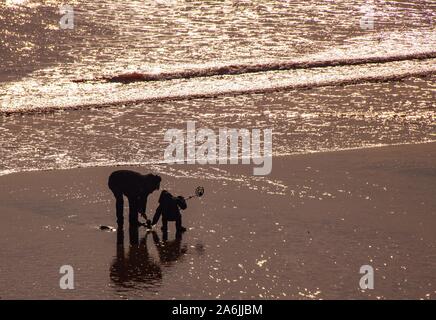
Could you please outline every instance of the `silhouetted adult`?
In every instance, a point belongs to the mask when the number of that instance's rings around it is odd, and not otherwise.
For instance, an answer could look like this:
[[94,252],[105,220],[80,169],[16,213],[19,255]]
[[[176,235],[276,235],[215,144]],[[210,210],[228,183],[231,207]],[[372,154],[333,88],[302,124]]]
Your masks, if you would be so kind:
[[112,173],[109,178],[108,185],[110,189],[113,193],[116,200],[116,211],[117,223],[119,228],[123,226],[124,220],[123,214],[124,208],[124,200],[123,196],[126,196],[129,202],[129,222],[130,226],[139,226],[138,217],[138,212],[145,217],[147,198],[149,194],[156,190],[160,189],[161,176],[151,174],[143,175],[137,172],[126,170],[120,170]]

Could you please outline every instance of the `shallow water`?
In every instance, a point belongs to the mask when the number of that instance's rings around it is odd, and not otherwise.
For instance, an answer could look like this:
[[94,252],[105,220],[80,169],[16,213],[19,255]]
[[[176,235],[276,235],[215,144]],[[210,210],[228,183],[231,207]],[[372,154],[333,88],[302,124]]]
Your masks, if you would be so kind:
[[196,121],[196,128],[210,128],[217,132],[222,127],[273,129],[273,155],[314,152],[377,145],[421,142],[435,139],[436,114],[433,103],[433,77],[427,79],[410,79],[400,82],[363,84],[344,87],[315,88],[310,90],[246,95],[208,99],[138,104],[126,106],[114,106],[102,109],[58,112],[44,115],[6,116],[0,132],[2,139],[2,159],[1,168],[4,174],[12,170],[65,168],[102,165],[156,163],[164,161],[164,151],[168,143],[163,140],[165,131],[170,128],[186,129],[186,121]]

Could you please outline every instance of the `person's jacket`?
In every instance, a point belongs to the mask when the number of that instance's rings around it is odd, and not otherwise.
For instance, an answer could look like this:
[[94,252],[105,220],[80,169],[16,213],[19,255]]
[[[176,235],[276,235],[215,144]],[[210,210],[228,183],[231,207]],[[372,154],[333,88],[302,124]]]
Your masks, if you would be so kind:
[[156,224],[159,220],[161,215],[165,219],[169,221],[174,221],[178,219],[181,215],[180,210],[181,208],[183,210],[187,208],[187,204],[185,199],[181,196],[175,197],[171,195],[168,191],[164,190],[161,193],[159,200],[159,205],[154,216],[152,224]]

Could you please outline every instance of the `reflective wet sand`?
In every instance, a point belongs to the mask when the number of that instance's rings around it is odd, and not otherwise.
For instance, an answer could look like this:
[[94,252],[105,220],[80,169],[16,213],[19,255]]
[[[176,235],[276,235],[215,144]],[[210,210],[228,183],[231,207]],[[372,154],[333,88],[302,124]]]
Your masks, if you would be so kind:
[[[203,198],[189,200],[188,208],[183,214],[184,224],[189,230],[180,238],[176,238],[172,223],[166,240],[158,227],[155,233],[133,232],[125,225],[123,232],[106,232],[99,230],[98,225],[114,225],[114,203],[106,185],[107,177],[114,168],[93,168],[9,175],[1,177],[1,208],[3,216],[0,259],[2,275],[0,282],[3,298],[104,298],[127,299],[188,298],[323,299],[355,298],[366,299],[434,299],[436,278],[434,274],[436,240],[434,230],[436,204],[433,196],[435,185],[435,143],[410,146],[400,146],[282,157],[275,157],[272,175],[268,179],[250,180],[251,166],[223,166],[219,167],[179,166],[168,168],[164,166],[132,168],[144,172],[162,172],[163,187],[177,194],[187,195],[199,184],[207,190]],[[59,267],[66,264],[73,266],[75,271],[75,290],[59,290]],[[359,286],[361,265],[371,265],[375,271],[375,289],[362,291]],[[158,194],[154,193],[149,198],[148,215],[156,208]]]

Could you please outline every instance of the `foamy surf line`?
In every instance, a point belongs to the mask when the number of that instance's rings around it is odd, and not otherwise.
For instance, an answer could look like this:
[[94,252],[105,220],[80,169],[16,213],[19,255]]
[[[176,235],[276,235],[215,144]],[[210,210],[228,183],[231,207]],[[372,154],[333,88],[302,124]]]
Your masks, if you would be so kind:
[[386,56],[373,56],[354,58],[312,60],[305,58],[293,61],[285,61],[269,62],[253,64],[232,64],[217,66],[170,71],[152,72],[147,72],[137,71],[108,76],[97,77],[93,79],[82,79],[72,80],[77,83],[103,81],[108,82],[112,82],[127,83],[145,81],[162,81],[178,79],[188,79],[200,77],[207,77],[223,75],[238,75],[250,73],[301,69],[320,68],[342,66],[346,66],[381,63],[410,60],[422,60],[436,58],[436,51],[415,53]]
[[181,82],[164,81],[159,87],[147,87],[147,83],[140,83],[125,85],[102,84],[98,86],[90,84],[75,84],[67,88],[59,87],[58,90],[66,93],[47,98],[34,96],[20,98],[13,94],[6,98],[6,108],[0,108],[0,114],[4,115],[49,112],[60,110],[76,110],[109,107],[142,103],[149,103],[193,99],[201,99],[248,94],[266,93],[289,90],[308,89],[320,87],[352,85],[364,83],[397,81],[412,77],[424,77],[431,76],[436,73],[436,59],[417,62],[397,62],[380,65],[363,67],[335,67],[323,69],[269,72],[251,75],[229,76],[218,78],[199,78]]
[[[151,167],[159,173],[159,166],[166,165],[172,165],[166,161],[123,162],[107,161],[109,162],[90,162],[68,166],[58,167],[34,168],[6,169],[0,171],[0,177],[14,174],[30,172],[38,172],[62,170],[83,169],[89,168],[120,167]],[[418,145],[423,144],[436,143],[436,140],[430,140],[410,142],[388,144],[388,143],[371,144],[360,146],[344,148],[311,150],[305,150],[300,152],[284,153],[274,154],[272,158],[282,157],[299,156],[312,154],[325,153],[359,150],[397,146]],[[197,164],[198,166],[205,167],[210,166],[214,168],[219,167],[218,163],[214,165],[203,165]]]

